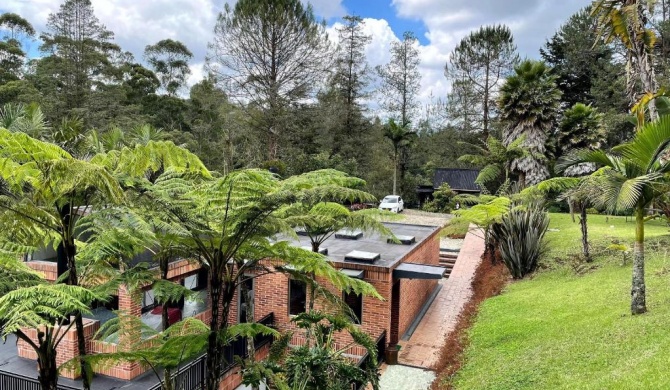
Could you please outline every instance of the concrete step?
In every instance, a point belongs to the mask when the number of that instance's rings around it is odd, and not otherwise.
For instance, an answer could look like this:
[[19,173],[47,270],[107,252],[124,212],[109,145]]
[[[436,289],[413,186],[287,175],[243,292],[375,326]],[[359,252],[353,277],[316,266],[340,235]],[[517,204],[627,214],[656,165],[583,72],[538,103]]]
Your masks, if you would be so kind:
[[456,262],[460,249],[444,248],[440,248],[439,257],[439,265],[445,267],[447,270],[444,277],[448,278]]
[[450,256],[440,255],[439,257],[440,259],[456,261],[457,257],[458,256]]

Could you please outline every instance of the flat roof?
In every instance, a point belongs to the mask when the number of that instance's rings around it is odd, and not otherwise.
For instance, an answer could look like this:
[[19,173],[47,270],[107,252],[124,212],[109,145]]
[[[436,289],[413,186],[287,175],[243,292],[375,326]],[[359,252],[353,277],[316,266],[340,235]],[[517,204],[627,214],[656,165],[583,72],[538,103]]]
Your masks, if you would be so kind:
[[[397,236],[415,236],[416,242],[410,245],[406,245],[391,243],[387,243],[387,237],[374,233],[364,233],[363,237],[357,240],[335,238],[334,234],[323,243],[320,247],[321,249],[326,248],[328,252],[327,256],[330,261],[342,264],[343,268],[346,268],[345,264],[354,264],[387,268],[392,268],[410,252],[415,248],[420,245],[440,227],[436,226],[414,225],[388,222],[383,224]],[[353,251],[360,251],[380,254],[380,258],[373,263],[349,261],[344,260],[345,256]],[[295,246],[310,246],[309,238],[301,235],[297,239],[289,239]]]

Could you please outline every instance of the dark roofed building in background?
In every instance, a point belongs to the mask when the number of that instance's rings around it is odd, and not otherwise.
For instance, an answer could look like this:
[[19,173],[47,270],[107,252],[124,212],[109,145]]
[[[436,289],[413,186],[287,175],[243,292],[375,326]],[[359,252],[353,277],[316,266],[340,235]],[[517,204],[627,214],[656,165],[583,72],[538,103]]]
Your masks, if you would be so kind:
[[474,182],[481,171],[477,169],[447,168],[439,168],[435,170],[432,186],[426,185],[417,187],[417,194],[421,206],[427,201],[432,200],[434,191],[438,189],[443,184],[448,184],[453,191],[458,194],[466,194],[479,195],[481,191],[480,187]]

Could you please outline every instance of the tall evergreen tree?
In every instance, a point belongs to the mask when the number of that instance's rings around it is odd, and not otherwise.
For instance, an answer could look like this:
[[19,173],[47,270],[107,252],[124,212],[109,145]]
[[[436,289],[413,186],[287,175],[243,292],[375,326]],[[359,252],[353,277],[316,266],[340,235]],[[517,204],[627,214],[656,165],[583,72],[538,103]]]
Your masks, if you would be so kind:
[[[382,82],[381,90],[382,94],[382,107],[388,111],[390,115],[398,119],[400,127],[408,127],[416,117],[419,108],[418,95],[421,84],[421,75],[418,70],[420,62],[417,37],[411,32],[405,32],[401,41],[393,42],[391,46],[391,61],[383,67],[379,66],[377,70]],[[401,187],[404,194],[404,181],[410,156],[409,143],[400,149],[399,159],[395,156],[398,161],[394,161],[399,170]],[[394,180],[394,195],[396,188]]]
[[22,68],[26,61],[26,54],[23,49],[22,45],[22,41],[27,38],[31,38],[35,35],[35,31],[30,23],[19,15],[12,13],[5,13],[0,15],[0,32],[4,32],[0,41],[0,85],[12,80],[18,80],[22,75]]
[[101,79],[113,74],[116,70],[112,61],[112,54],[120,52],[120,48],[113,42],[113,33],[100,23],[95,14],[90,0],[66,0],[60,7],[57,13],[50,14],[47,21],[47,31],[40,36],[43,43],[39,48],[46,57],[38,61],[45,77],[53,78],[55,82],[44,93],[50,95],[50,102],[53,106],[51,110],[52,119],[59,120],[75,110],[79,113],[85,113],[94,84]]
[[280,157],[280,144],[289,120],[285,114],[288,106],[309,97],[323,76],[328,63],[327,37],[324,25],[316,20],[311,6],[304,7],[299,0],[239,0],[234,7],[226,5],[215,26],[213,42],[209,44],[208,68],[220,81],[224,90],[232,98],[251,103],[250,107],[259,107],[261,115],[252,118],[253,124],[263,135],[266,140],[268,161]]
[[483,26],[479,30],[472,32],[460,42],[451,54],[449,62],[445,66],[445,76],[456,82],[464,82],[470,84],[468,89],[456,88],[452,93],[467,92],[474,92],[477,99],[473,102],[481,113],[475,120],[484,140],[488,138],[491,127],[491,122],[497,117],[495,102],[499,85],[512,70],[519,60],[512,33],[508,27],[503,25]]
[[391,44],[391,61],[384,66],[376,67],[382,82],[382,107],[399,120],[400,126],[405,126],[412,122],[415,118],[419,107],[418,96],[421,84],[421,75],[418,69],[420,62],[418,47],[418,40],[413,32],[404,32],[402,41],[396,41]]
[[552,73],[557,76],[557,84],[562,93],[562,101],[564,108],[573,107],[576,103],[593,104],[596,99],[593,94],[592,90],[597,83],[596,78],[606,77],[604,72],[614,70],[611,66],[613,53],[613,49],[608,45],[597,39],[596,26],[597,21],[591,14],[591,7],[585,7],[571,17],[545,44],[540,50],[542,58],[552,69]]
[[[363,110],[362,99],[367,96],[367,88],[370,82],[370,69],[365,54],[365,48],[371,42],[371,37],[363,32],[364,22],[361,17],[348,15],[343,18],[344,23],[336,29],[339,42],[335,59],[334,72],[330,82],[343,111],[340,127],[335,129],[333,148],[334,153],[338,153],[341,149],[353,135],[360,131],[360,123],[358,119]],[[352,152],[345,150],[345,156],[351,157]]]

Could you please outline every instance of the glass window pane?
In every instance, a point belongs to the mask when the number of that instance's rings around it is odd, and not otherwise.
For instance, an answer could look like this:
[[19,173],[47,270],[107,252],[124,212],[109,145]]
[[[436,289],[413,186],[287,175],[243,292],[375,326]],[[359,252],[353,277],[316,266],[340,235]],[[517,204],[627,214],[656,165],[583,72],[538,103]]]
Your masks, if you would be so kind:
[[352,314],[355,316],[354,321],[359,324],[361,323],[362,315],[362,295],[353,293],[355,292],[348,293],[344,293],[343,296],[344,301],[351,310]]
[[296,315],[302,313],[306,311],[306,284],[301,281],[291,279],[289,282],[289,315]]

